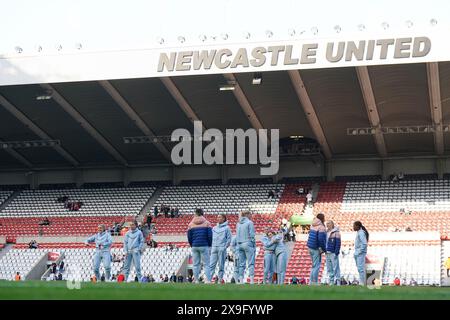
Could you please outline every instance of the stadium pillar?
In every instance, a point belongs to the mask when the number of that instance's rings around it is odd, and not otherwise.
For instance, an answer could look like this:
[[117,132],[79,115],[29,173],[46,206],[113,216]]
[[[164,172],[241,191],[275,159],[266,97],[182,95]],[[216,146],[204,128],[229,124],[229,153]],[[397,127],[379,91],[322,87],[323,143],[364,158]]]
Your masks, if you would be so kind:
[[77,188],[82,188],[80,187],[84,184],[84,180],[83,171],[81,170],[76,170],[75,173],[75,181]]
[[39,181],[37,172],[32,171],[27,174],[30,187],[32,190],[38,189],[39,185]]
[[179,185],[180,181],[179,180],[178,172],[179,170],[176,166],[172,166],[172,184],[175,185]]
[[130,183],[131,176],[131,172],[129,168],[124,168],[122,171],[123,181],[124,187],[128,187],[128,186]]
[[273,182],[274,183],[278,183],[279,179],[279,174],[278,173],[272,176]]
[[221,172],[220,170],[221,176],[222,184],[227,184],[228,180],[228,171],[226,166],[222,165],[220,168]]
[[389,175],[386,169],[387,167],[386,160],[382,160],[380,161],[381,169],[382,180],[387,180]]

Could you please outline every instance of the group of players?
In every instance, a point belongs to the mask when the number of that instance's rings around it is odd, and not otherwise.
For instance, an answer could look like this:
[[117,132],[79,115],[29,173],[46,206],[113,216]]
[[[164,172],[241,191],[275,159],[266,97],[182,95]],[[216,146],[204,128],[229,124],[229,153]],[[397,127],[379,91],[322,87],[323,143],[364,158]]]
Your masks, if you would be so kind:
[[[188,227],[187,236],[191,251],[193,262],[193,272],[194,282],[200,282],[201,269],[203,264],[205,277],[204,282],[211,283],[213,276],[218,267],[217,282],[223,283],[224,272],[228,246],[232,249],[234,266],[233,281],[239,284],[248,283],[253,284],[256,250],[255,228],[249,211],[243,211],[236,226],[236,235],[232,235],[226,215],[218,215],[217,225],[212,228],[210,222],[204,217],[202,209],[196,209],[195,214]],[[307,244],[312,263],[310,278],[310,285],[318,284],[318,279],[322,256],[325,253],[330,285],[339,284],[340,278],[339,258],[340,250],[340,235],[339,228],[335,227],[332,221],[325,222],[325,216],[321,213],[314,218],[309,234]],[[264,251],[264,276],[263,283],[268,284],[277,283],[284,284],[287,265],[287,251],[284,242],[284,233],[280,230],[267,229],[261,240]],[[125,236],[123,246],[125,254],[123,273],[126,281],[129,275],[132,263],[134,264],[137,278],[142,279],[140,262],[144,247],[144,237],[136,221],[133,221],[129,230]],[[100,278],[99,269],[102,261],[105,269],[105,281],[111,281],[111,253],[112,237],[106,230],[104,225],[99,225],[98,233],[86,239],[86,244],[95,243],[96,247],[93,263],[95,277]],[[361,222],[356,221],[352,227],[356,231],[354,259],[358,270],[361,286],[366,283],[365,262],[369,234]],[[247,270],[249,279],[244,278]],[[272,279],[275,272],[276,280]]]

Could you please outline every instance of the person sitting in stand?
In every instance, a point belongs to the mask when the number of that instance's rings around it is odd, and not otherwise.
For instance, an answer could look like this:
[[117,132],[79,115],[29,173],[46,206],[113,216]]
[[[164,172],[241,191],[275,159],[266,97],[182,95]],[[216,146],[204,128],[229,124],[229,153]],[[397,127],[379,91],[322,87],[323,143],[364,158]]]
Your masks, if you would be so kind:
[[279,188],[275,188],[274,193],[276,198],[279,198],[281,196],[281,192]]
[[155,206],[153,211],[155,219],[156,217],[157,219],[157,217],[159,213],[158,211],[158,207],[156,206]]
[[271,189],[268,193],[268,197],[269,199],[273,199],[275,196],[273,189],[272,191]]
[[444,269],[445,267],[447,277],[450,277],[450,256],[448,257],[447,258],[444,263]]
[[58,203],[63,203],[67,201],[68,200],[68,196],[60,196],[62,197],[58,197],[57,200]]
[[299,195],[303,195],[305,190],[303,187],[299,187],[296,191],[296,194]]
[[37,249],[38,247],[38,245],[36,241],[34,240],[32,240],[28,245],[30,250],[31,249]]
[[149,229],[151,228],[152,221],[153,219],[150,213],[147,215],[147,217],[146,222]]
[[116,222],[114,226],[114,231],[115,235],[119,235],[120,234],[121,228],[122,228],[120,223]]
[[171,208],[170,211],[170,218],[174,218],[175,217],[175,213],[174,208]]
[[174,212],[174,217],[177,218],[180,216],[179,209],[178,207],[175,207]]
[[311,205],[312,203],[313,196],[310,190],[306,196],[307,204],[307,205]]
[[168,218],[169,216],[169,208],[168,207],[164,207],[164,214],[165,218]]
[[399,182],[398,175],[396,174],[394,174],[392,180],[392,182],[397,183]]
[[299,282],[297,277],[295,276],[293,276],[291,280],[291,284],[293,285],[297,285],[298,283]]
[[170,282],[175,282],[173,283],[177,282],[177,278],[175,274],[176,273],[172,273],[171,277],[170,278]]
[[182,275],[178,275],[177,280],[178,283],[182,283],[184,281],[184,277]]
[[40,222],[39,223],[40,226],[44,226],[44,225],[46,226],[50,225],[50,222],[48,218],[46,217]]

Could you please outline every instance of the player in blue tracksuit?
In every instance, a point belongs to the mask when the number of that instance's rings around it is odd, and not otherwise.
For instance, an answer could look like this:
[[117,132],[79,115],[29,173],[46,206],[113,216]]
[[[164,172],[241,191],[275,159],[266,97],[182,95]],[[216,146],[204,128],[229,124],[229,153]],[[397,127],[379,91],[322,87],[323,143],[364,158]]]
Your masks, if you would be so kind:
[[133,221],[131,225],[131,229],[126,233],[124,240],[124,250],[126,255],[125,259],[124,268],[125,281],[127,282],[130,271],[132,261],[135,267],[137,278],[140,279],[142,278],[140,262],[141,258],[141,253],[143,252],[144,244],[144,238],[142,232],[137,227],[137,222]]
[[242,284],[244,283],[244,279],[246,264],[249,272],[250,284],[254,284],[254,274],[255,254],[256,250],[255,235],[255,230],[253,222],[250,219],[252,214],[248,211],[242,212],[236,228],[236,239],[239,257],[239,283]]
[[188,241],[191,247],[191,251],[193,260],[193,273],[195,282],[199,284],[202,261],[204,268],[206,278],[204,282],[209,284],[211,281],[210,255],[212,243],[212,229],[210,223],[203,215],[203,210],[199,208],[196,209],[194,217],[189,224],[187,233]]
[[98,225],[98,233],[90,237],[85,241],[86,245],[90,243],[95,243],[96,249],[93,261],[94,271],[96,278],[100,280],[100,274],[99,270],[100,268],[100,264],[103,260],[106,276],[106,281],[109,281],[111,278],[111,256],[110,251],[112,243],[112,238],[110,233],[106,231],[105,225]]
[[275,271],[277,274],[277,284],[284,284],[286,272],[287,264],[287,253],[285,245],[283,240],[284,236],[284,232],[282,232],[272,237],[272,241],[275,245],[275,249],[274,253],[275,257]]
[[212,230],[212,244],[210,260],[210,271],[211,277],[214,275],[217,263],[219,266],[218,279],[218,283],[222,282],[224,274],[225,261],[226,259],[227,249],[231,242],[232,235],[226,216],[222,214],[218,216],[218,223]]
[[272,240],[274,233],[272,230],[268,230],[265,236],[260,240],[263,244],[264,248],[264,276],[263,280],[264,284],[271,284],[276,262],[275,251],[276,244]]
[[313,220],[308,237],[307,246],[309,250],[312,262],[312,266],[310,276],[310,285],[317,285],[321,263],[322,253],[326,253],[326,229],[324,225],[325,217],[323,213],[319,213]]

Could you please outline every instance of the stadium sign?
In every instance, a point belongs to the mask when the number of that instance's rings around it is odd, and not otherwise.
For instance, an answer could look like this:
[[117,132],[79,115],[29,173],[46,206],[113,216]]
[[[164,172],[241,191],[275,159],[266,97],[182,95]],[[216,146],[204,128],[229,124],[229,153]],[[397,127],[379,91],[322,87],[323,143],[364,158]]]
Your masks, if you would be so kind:
[[[187,129],[181,128],[174,130],[171,136],[171,141],[178,142],[172,149],[171,154],[172,163],[176,165],[199,165],[204,164],[208,165],[219,164],[261,164],[260,175],[274,175],[278,173],[279,167],[279,129],[257,129],[250,128],[245,131],[242,129],[225,129],[225,136],[219,129],[209,128],[203,134],[203,126],[201,121],[194,121],[194,136]],[[223,158],[224,144],[226,140],[225,151],[226,149],[225,159]],[[267,145],[270,138],[270,150]],[[203,148],[203,142],[209,143]],[[270,130],[270,137],[268,133]]]
[[[317,58],[319,43],[297,43],[289,45],[258,46],[251,48],[240,47],[234,50],[227,48],[204,50],[183,51],[166,53],[160,53],[157,72],[188,72],[192,70],[209,70],[213,68],[221,70],[252,67],[257,68],[268,66],[278,66],[307,65],[317,63]],[[321,51],[324,56],[321,60],[325,59],[329,63],[378,60],[414,58],[421,58],[427,55],[431,49],[431,40],[426,37],[391,38],[374,40],[349,41],[329,42],[324,45],[325,49]]]

